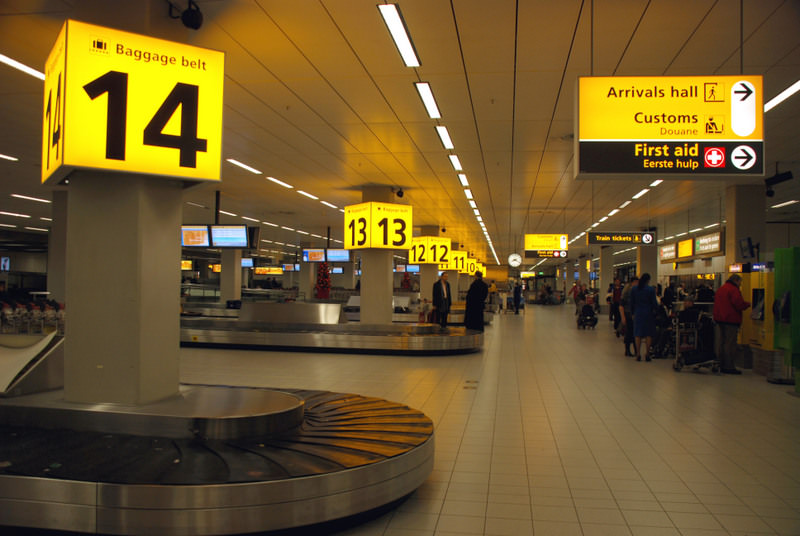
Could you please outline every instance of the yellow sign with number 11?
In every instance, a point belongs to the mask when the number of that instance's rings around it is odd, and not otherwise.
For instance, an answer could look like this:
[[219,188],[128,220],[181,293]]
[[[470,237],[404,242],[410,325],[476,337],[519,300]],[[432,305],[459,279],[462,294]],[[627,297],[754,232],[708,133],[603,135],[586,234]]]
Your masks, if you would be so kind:
[[64,25],[45,65],[41,182],[57,182],[75,168],[88,168],[168,176],[191,180],[220,180],[224,55],[220,52],[69,20]]

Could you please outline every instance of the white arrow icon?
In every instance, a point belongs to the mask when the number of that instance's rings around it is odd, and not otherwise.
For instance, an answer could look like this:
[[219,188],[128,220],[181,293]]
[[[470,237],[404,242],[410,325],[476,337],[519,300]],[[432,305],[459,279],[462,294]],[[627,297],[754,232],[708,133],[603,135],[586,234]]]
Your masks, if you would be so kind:
[[741,170],[746,170],[752,168],[755,164],[757,159],[755,150],[751,147],[746,145],[739,145],[731,153],[731,163],[737,168]]

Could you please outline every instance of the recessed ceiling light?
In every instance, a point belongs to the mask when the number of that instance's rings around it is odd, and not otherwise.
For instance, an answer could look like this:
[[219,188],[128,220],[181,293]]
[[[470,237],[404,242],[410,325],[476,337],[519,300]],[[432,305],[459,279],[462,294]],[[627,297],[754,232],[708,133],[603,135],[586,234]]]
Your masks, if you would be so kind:
[[632,199],[638,199],[644,195],[649,191],[649,188],[645,188],[633,196],[632,195]]
[[274,227],[278,227],[278,224],[273,223],[265,221],[260,222],[265,225]]
[[293,188],[293,186],[273,177],[268,176],[265,178],[286,188]]
[[20,160],[18,158],[3,154],[0,154],[0,159],[3,159],[11,161],[16,161]]
[[32,216],[28,215],[22,214],[17,213],[5,212],[0,211],[0,215],[4,215],[9,216],[24,218],[29,218]]
[[339,208],[335,205],[323,200],[324,201],[320,201],[322,204],[334,209],[335,209]]
[[242,219],[248,220],[249,221],[258,222],[260,221],[254,218],[242,216]]
[[425,82],[416,82],[415,86],[430,118],[435,119],[441,118],[441,114],[438,107],[429,83]]
[[41,72],[19,62],[7,56],[0,54],[0,63],[3,63],[11,67],[19,70],[23,72],[41,80],[45,80],[45,75]]
[[661,179],[657,179],[650,184],[650,187],[656,187],[662,183],[664,181]]
[[764,112],[766,113],[779,104],[790,97],[796,92],[800,91],[800,80],[799,80],[780,93],[775,97],[767,102],[764,106]]
[[473,199],[473,195],[470,189],[465,189],[464,192],[467,199]]
[[377,6],[397,48],[406,66],[411,67],[419,67],[421,64],[407,31],[404,21],[396,4],[381,4]]
[[454,149],[454,146],[447,129],[445,126],[435,126],[436,130],[445,149]]
[[792,200],[784,202],[774,205],[773,205],[769,208],[780,208],[794,204],[798,203],[800,201],[796,200]]
[[461,173],[458,176],[460,182],[463,187],[468,187],[469,185],[468,180],[465,174]]
[[619,209],[623,209],[629,205],[630,205],[632,201],[628,200],[626,201],[620,205]]
[[230,212],[222,211],[224,210],[219,210],[219,213],[222,214],[231,216],[236,217],[238,217],[238,215]]
[[451,160],[451,163],[456,171],[460,171],[463,169],[459,159],[457,155],[449,155],[449,159]]
[[255,174],[262,174],[262,172],[239,161],[234,159],[226,159],[228,162],[239,167],[248,171]]
[[51,201],[50,200],[32,197],[18,194],[10,194],[11,196],[12,197],[20,199],[34,201],[42,203],[51,203]]
[[302,190],[297,190],[297,194],[298,193],[301,195],[305,196],[314,200],[318,200],[319,199],[318,197],[314,195],[309,193]]

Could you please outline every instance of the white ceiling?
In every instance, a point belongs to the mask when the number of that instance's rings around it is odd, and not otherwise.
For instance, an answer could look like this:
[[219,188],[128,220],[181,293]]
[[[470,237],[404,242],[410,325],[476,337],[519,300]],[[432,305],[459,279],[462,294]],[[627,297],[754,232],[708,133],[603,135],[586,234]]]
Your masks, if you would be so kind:
[[[220,208],[239,216],[221,216],[222,223],[243,222],[242,215],[324,236],[342,239],[343,213],[265,180],[264,175],[276,177],[340,207],[360,202],[363,185],[384,185],[405,190],[403,201],[414,206],[414,226],[437,226],[484,262],[495,262],[447,156],[458,154],[501,263],[514,251],[521,251],[525,232],[578,234],[644,187],[649,180],[573,180],[573,124],[575,79],[583,75],[725,75],[742,73],[764,75],[765,102],[800,78],[800,1],[796,0],[467,0],[398,0],[399,5],[422,64],[418,69],[405,67],[372,0],[197,0],[205,20],[199,31],[184,29],[179,20],[169,19],[167,0],[95,0],[0,0],[0,53],[40,70],[65,18],[129,29],[226,52],[223,158],[234,158],[264,172],[259,177],[223,161],[222,184],[204,184],[185,191],[184,222],[212,223],[215,191],[221,190]],[[0,64],[0,153],[19,157],[19,162],[0,161],[0,211],[29,214],[30,220],[0,215],[0,224],[49,227],[50,205],[9,197],[13,193],[52,199],[52,190],[39,184],[42,81]],[[632,231],[655,226],[661,237],[718,222],[723,218],[725,182],[699,178],[694,181],[666,181],[595,229],[602,231]],[[766,173],[791,170],[800,178],[799,94],[765,115]],[[769,205],[800,197],[799,178],[775,187],[776,197],[753,198],[753,210],[764,211],[767,221],[800,221],[800,205],[770,210]],[[443,116],[438,120],[429,119],[412,83],[430,82]],[[261,238],[293,244],[322,240],[264,225]],[[448,128],[456,150],[445,151],[434,129],[437,124]],[[578,242],[570,246],[570,257],[596,253]],[[744,47],[740,56],[740,20]],[[183,10],[187,1],[173,0]]]

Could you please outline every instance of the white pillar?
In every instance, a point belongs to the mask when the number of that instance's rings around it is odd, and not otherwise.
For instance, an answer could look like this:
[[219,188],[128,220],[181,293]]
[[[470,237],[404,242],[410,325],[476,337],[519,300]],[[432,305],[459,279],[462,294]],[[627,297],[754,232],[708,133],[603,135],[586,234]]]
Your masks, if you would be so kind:
[[602,246],[600,252],[600,270],[598,286],[600,299],[601,310],[606,307],[607,304],[605,300],[606,291],[613,282],[614,277],[613,258],[613,248],[609,246]]
[[225,303],[229,300],[241,300],[242,276],[242,270],[241,266],[242,250],[237,248],[227,248],[222,250],[221,257],[220,290],[220,302]]
[[177,181],[157,177],[97,171],[77,171],[70,176],[67,228],[67,246],[66,299],[68,315],[65,343],[65,376],[64,397],[69,402],[143,404],[177,395],[179,382],[180,242],[178,238],[181,221],[182,185]]
[[743,258],[739,240],[745,240],[749,238],[753,246],[759,245],[760,255],[760,260],[764,260],[764,255],[766,248],[766,226],[763,210],[754,210],[754,206],[762,207],[764,196],[764,185],[729,185],[726,189],[725,212],[726,221],[725,238],[725,271],[727,272],[728,266],[735,263],[756,262],[754,258]]
[[54,190],[52,204],[52,221],[48,241],[47,274],[47,289],[50,293],[48,298],[60,303],[65,303],[66,287],[67,226],[68,195],[66,190]]
[[652,285],[656,285],[658,278],[658,268],[659,264],[658,249],[655,245],[650,246],[637,246],[637,271],[639,276],[645,273],[650,273]]
[[[393,250],[385,249],[361,249],[361,266],[362,272],[361,281],[360,320],[362,324],[388,324],[392,322],[393,268],[392,260]],[[378,202],[391,203],[395,202],[394,194],[389,186],[365,186],[362,191],[362,202]]]

